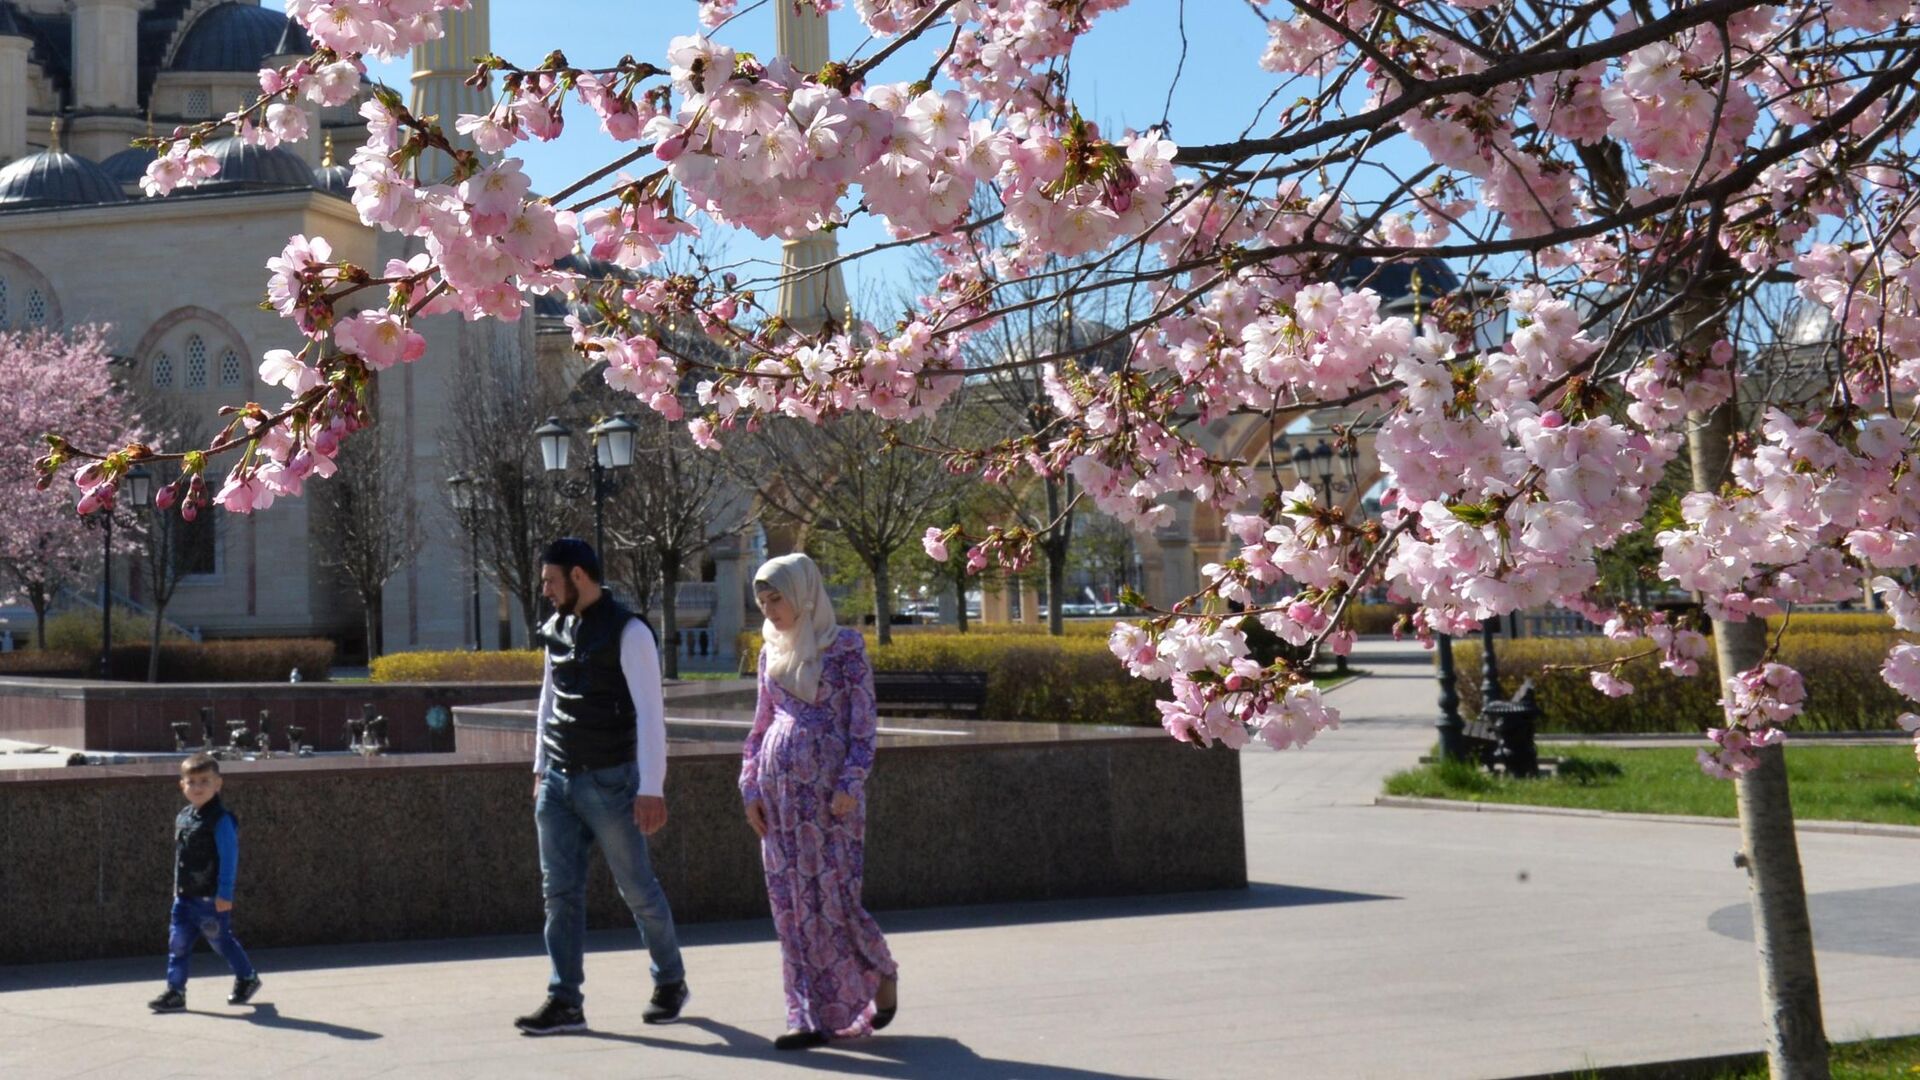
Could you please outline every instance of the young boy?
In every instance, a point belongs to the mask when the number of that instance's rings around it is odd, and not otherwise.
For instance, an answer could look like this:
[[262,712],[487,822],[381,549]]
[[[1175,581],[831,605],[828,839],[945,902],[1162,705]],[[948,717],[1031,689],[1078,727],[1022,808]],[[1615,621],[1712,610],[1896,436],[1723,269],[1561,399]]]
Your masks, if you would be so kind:
[[156,1013],[184,1010],[190,958],[196,939],[204,936],[231,966],[236,977],[228,1004],[245,1005],[261,987],[261,981],[231,927],[239,848],[236,818],[225,809],[219,798],[222,782],[217,760],[207,753],[196,753],[182,762],[180,786],[189,804],[176,818],[174,899],[172,904],[166,991],[148,1004]]

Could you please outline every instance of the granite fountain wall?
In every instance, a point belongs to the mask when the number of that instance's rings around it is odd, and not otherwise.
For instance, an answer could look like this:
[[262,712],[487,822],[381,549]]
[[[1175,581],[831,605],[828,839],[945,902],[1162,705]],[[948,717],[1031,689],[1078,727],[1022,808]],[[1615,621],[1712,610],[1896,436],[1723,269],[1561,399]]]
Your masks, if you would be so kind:
[[[1246,869],[1238,756],[1233,750],[1198,750],[1152,730],[889,720],[870,781],[866,899],[874,910],[1245,887]],[[237,926],[250,947],[538,932],[542,917],[528,759],[510,751],[271,759],[227,764],[226,801],[241,821],[243,843]],[[6,897],[8,934],[0,935],[0,964],[161,954],[170,892],[171,822],[181,803],[172,762],[20,771],[0,778],[0,893]],[[686,922],[752,918],[766,915],[756,841],[742,818],[737,791],[738,743],[675,743],[668,775],[669,824],[652,839],[654,860],[679,919]],[[630,917],[595,859],[588,917],[597,928],[629,924]]]

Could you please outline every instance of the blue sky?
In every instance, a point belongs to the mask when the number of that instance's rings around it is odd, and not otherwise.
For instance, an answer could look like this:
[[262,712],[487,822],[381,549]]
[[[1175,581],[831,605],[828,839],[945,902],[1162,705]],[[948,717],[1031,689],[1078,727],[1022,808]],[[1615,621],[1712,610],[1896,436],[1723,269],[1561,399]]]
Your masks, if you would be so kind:
[[[1233,139],[1252,123],[1256,133],[1264,131],[1282,102],[1258,116],[1260,106],[1280,80],[1257,66],[1267,38],[1262,22],[1243,4],[1230,0],[1142,0],[1103,16],[1073,54],[1071,92],[1081,111],[1110,131],[1150,125],[1168,114],[1176,142],[1205,143]],[[492,40],[495,51],[514,62],[532,67],[550,50],[560,48],[576,65],[607,66],[626,54],[661,63],[671,37],[699,31],[694,0],[492,0]],[[537,190],[557,191],[630,149],[610,142],[582,109],[558,141],[518,145]],[[773,55],[774,2],[741,1],[742,14],[716,36],[737,50]],[[872,293],[894,296],[911,262],[905,253],[896,250],[849,267],[849,291],[856,299]],[[877,80],[919,78],[945,41],[930,38],[907,46],[879,70]],[[874,49],[850,4],[830,17],[833,54],[845,59],[855,48]],[[724,251],[726,259],[778,258],[777,245],[743,233],[729,236]],[[862,220],[840,235],[843,251],[885,240],[884,231]],[[409,70],[405,63],[375,68],[372,76],[404,91]],[[1183,23],[1187,44],[1186,62],[1167,114],[1164,110],[1179,58]]]

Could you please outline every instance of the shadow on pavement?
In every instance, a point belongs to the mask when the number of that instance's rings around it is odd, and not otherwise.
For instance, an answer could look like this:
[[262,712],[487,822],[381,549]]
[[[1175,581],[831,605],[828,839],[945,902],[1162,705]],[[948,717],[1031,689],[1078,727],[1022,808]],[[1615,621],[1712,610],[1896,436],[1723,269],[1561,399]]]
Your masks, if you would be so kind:
[[[1807,897],[1816,950],[1901,959],[1920,959],[1920,938],[1912,930],[1912,914],[1920,900],[1920,883],[1906,885],[1814,893]],[[1739,941],[1752,942],[1754,934],[1750,905],[1744,903],[1722,908],[1710,914],[1707,925],[1711,932]]]
[[883,1078],[914,1078],[932,1076],[970,1080],[1151,1080],[1110,1072],[983,1058],[953,1037],[879,1034],[869,1038],[834,1043],[825,1048],[799,1052],[774,1051],[770,1035],[751,1032],[706,1018],[688,1018],[678,1025],[704,1031],[721,1039],[722,1045],[700,1045],[624,1033],[588,1031],[579,1037],[632,1044],[667,1051],[775,1063],[837,1076],[861,1076]]
[[[1394,896],[1255,882],[1244,889],[1106,898],[1069,899],[881,912],[875,917],[888,934],[1268,909],[1400,899]],[[266,977],[276,972],[544,957],[544,947],[538,934],[476,938],[364,943],[252,950]],[[148,957],[0,967],[0,992],[152,981],[156,977],[164,952]],[[770,919],[684,925],[678,933],[683,947],[774,941]],[[588,953],[640,948],[631,927],[593,931],[587,937]],[[211,953],[202,953],[195,961],[206,964],[207,978],[225,970],[224,963]]]
[[321,1021],[282,1016],[273,1003],[262,1003],[250,1007],[247,1012],[216,1012],[204,1010],[185,1010],[184,1013],[213,1019],[243,1021],[263,1027],[316,1034],[355,1041],[369,1041],[383,1038],[382,1033]]

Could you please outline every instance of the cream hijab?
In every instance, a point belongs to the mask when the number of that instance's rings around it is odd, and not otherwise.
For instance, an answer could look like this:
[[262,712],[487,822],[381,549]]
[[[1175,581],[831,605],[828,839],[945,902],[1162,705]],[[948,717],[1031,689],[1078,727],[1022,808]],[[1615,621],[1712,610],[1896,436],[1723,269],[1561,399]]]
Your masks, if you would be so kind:
[[782,633],[768,619],[763,626],[768,674],[774,681],[805,702],[817,701],[824,664],[822,655],[836,640],[839,630],[822,575],[813,560],[803,553],[780,556],[765,562],[753,578],[756,590],[764,584],[786,598],[795,608],[798,618],[792,630]]

